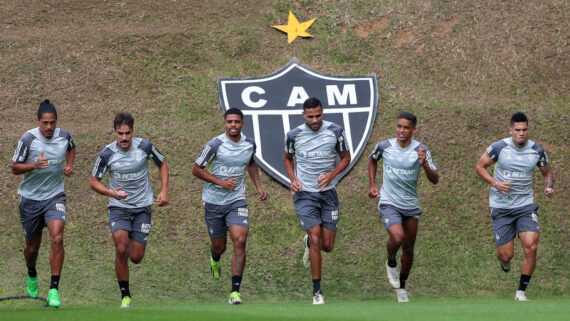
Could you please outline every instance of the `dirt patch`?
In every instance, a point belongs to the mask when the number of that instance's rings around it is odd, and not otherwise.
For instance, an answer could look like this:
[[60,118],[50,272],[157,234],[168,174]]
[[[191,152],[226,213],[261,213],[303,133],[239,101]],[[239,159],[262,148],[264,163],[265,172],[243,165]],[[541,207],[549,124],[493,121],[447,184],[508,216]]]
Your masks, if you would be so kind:
[[384,27],[388,26],[390,23],[390,18],[386,17],[383,17],[376,21],[363,22],[357,25],[355,28],[356,35],[360,38],[368,38],[372,34],[377,33],[381,35]]
[[430,34],[431,37],[438,37],[446,35],[452,31],[452,27],[458,23],[459,21],[458,17],[453,19],[444,21],[439,21],[436,26]]
[[396,34],[393,42],[391,45],[392,48],[399,48],[404,44],[412,42],[415,38],[412,32],[411,31],[407,31],[399,30]]

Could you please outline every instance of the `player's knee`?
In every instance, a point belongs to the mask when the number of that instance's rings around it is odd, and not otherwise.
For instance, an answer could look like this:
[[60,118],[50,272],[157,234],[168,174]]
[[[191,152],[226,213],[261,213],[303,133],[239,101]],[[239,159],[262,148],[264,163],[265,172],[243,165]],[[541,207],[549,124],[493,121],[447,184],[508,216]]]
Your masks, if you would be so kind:
[[245,249],[246,245],[246,241],[247,237],[245,235],[241,235],[237,237],[233,238],[234,248],[242,249]]
[[505,262],[509,262],[513,257],[514,253],[506,251],[500,251],[498,252],[497,253],[497,257],[500,261]]
[[116,253],[117,257],[123,258],[127,258],[128,256],[128,244],[118,244],[116,247]]
[[323,242],[322,250],[326,252],[331,252],[333,250],[334,244],[334,243],[330,242],[332,243],[327,243]]
[[59,233],[51,237],[51,241],[52,247],[56,247],[59,248],[63,247],[63,233]]
[[525,256],[536,256],[537,250],[537,244],[529,244],[531,245],[524,246],[524,252]]
[[225,252],[226,248],[226,246],[224,243],[223,245],[213,246],[211,248],[212,253],[217,255],[221,255]]
[[139,256],[130,257],[131,262],[135,264],[140,264],[142,262],[143,256],[141,255]]
[[403,240],[403,234],[392,234],[394,235],[390,235],[390,240],[389,240],[392,244],[400,246],[402,244]]

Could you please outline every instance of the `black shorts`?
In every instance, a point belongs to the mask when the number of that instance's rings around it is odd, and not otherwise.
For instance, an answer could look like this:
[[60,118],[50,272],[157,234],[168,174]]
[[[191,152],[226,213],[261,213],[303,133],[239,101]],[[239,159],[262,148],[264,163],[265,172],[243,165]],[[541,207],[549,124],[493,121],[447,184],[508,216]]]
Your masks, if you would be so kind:
[[66,196],[63,192],[50,199],[37,201],[21,197],[19,206],[20,220],[24,230],[26,240],[32,240],[41,237],[43,227],[47,226],[47,223],[53,220],[58,220],[66,223],[65,213]]

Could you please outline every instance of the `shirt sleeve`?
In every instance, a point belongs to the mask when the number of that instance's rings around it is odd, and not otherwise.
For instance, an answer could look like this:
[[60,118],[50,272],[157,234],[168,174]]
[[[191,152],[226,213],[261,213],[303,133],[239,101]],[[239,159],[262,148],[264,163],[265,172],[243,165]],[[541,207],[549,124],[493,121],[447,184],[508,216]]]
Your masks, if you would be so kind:
[[294,155],[295,153],[295,139],[299,131],[300,130],[295,129],[290,131],[289,131],[286,136],[284,152],[290,155]]
[[249,165],[251,165],[255,163],[256,146],[255,142],[252,138],[248,137],[247,138],[246,140],[252,144],[253,148],[253,152],[250,160],[248,164]]
[[543,148],[537,145],[536,145],[538,150],[537,150],[539,157],[538,161],[536,165],[536,166],[541,167],[545,166],[549,164],[549,160],[546,152]]
[[382,158],[384,150],[392,145],[390,143],[389,141],[380,141],[375,147],[373,151],[370,155],[370,158],[376,161],[377,161],[381,158]]
[[498,161],[499,155],[502,150],[507,144],[503,141],[501,140],[490,145],[486,150],[487,152],[490,156],[493,161]]
[[32,142],[35,138],[32,133],[25,133],[19,140],[15,151],[12,160],[15,163],[25,163],[28,158],[30,151],[31,144]]
[[215,139],[211,141],[204,145],[201,151],[195,161],[196,164],[202,168],[205,168],[213,159],[216,155],[217,151],[218,148],[221,143],[222,142],[217,139]]
[[68,140],[68,144],[67,149],[68,151],[71,150],[76,147],[76,144],[71,135],[70,132],[66,131],[67,130],[60,129],[60,136],[63,137]]
[[349,151],[345,134],[344,129],[341,128],[337,131],[336,136],[336,143],[335,148],[338,154],[344,154],[344,153]]
[[92,176],[99,180],[101,180],[108,169],[108,164],[110,157],[113,153],[110,149],[106,148],[104,150],[100,152],[95,163],[94,167],[92,171]]

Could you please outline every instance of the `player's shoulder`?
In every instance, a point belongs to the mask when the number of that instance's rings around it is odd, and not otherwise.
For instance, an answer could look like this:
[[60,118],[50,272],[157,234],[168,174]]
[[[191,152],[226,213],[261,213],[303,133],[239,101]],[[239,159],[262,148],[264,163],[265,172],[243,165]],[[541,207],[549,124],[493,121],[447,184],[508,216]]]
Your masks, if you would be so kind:
[[255,146],[255,140],[253,138],[246,136],[242,134],[243,139],[241,140],[246,144]]
[[105,146],[98,154],[99,158],[106,159],[110,158],[113,154],[117,152],[118,150],[117,146],[116,141],[113,142]]
[[307,127],[306,126],[304,123],[292,129],[287,132],[287,138],[292,139],[290,138],[294,138],[302,132],[303,126]]
[[535,151],[540,154],[545,152],[544,148],[535,142],[531,140],[528,140],[528,144],[529,148],[533,149]]
[[137,137],[133,137],[132,139],[132,143],[133,147],[135,147],[144,151],[150,152],[150,148],[151,149],[153,145],[152,144],[149,140],[142,138]]
[[428,151],[429,150],[427,146],[413,139],[411,143],[414,150],[417,151],[421,148],[422,149],[426,151]]
[[495,150],[498,151],[499,151],[508,146],[513,144],[509,144],[512,143],[512,139],[510,138],[504,138],[502,139],[491,143],[490,147]]
[[36,135],[41,135],[38,128],[34,128],[27,131],[20,137],[20,140],[24,143],[28,145],[34,140],[39,137]]
[[376,144],[376,148],[379,148],[384,150],[389,148],[395,144],[395,138],[391,139],[385,140],[379,142]]
[[67,130],[60,128],[55,129],[58,130],[57,136],[60,137],[67,139],[70,139],[71,137],[71,133]]
[[217,148],[225,142],[226,142],[229,140],[226,135],[227,134],[223,133],[215,137],[208,141],[205,145],[215,148]]

